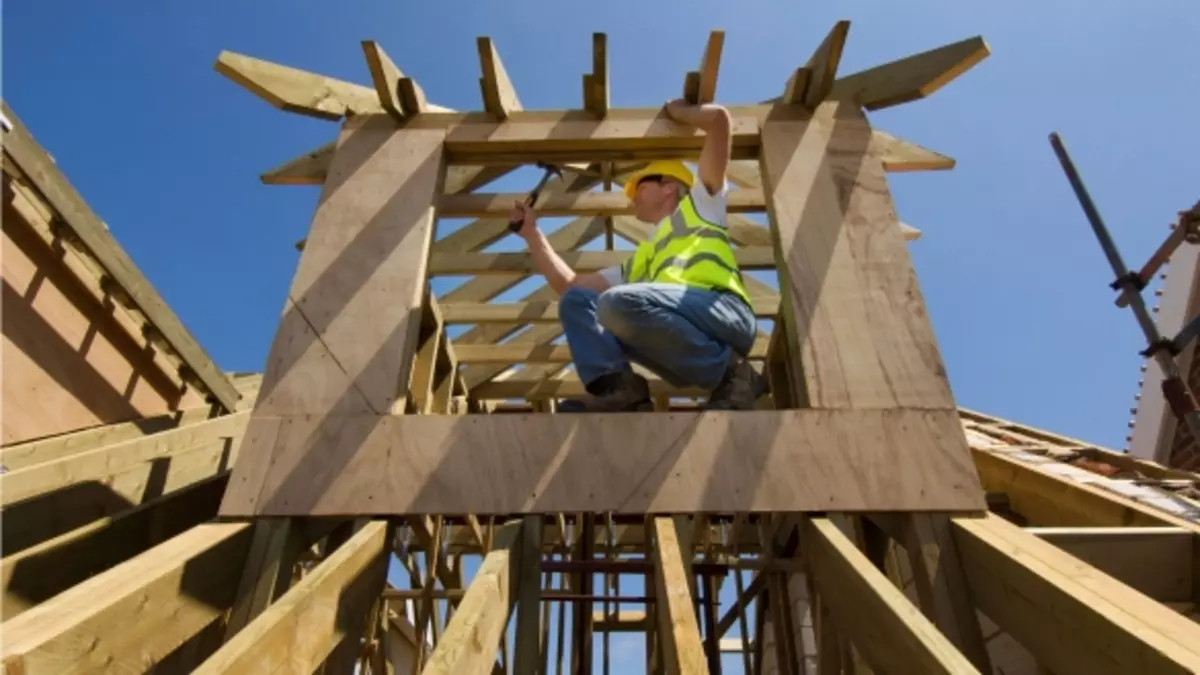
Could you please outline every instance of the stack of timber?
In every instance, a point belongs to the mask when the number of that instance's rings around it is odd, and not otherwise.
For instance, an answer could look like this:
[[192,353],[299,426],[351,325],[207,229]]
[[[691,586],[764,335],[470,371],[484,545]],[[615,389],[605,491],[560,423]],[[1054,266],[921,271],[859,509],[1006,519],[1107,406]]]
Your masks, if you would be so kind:
[[[773,323],[751,353],[771,379],[774,393],[756,412],[699,412],[696,393],[653,382],[659,411],[616,416],[555,414],[556,399],[579,393],[549,288],[538,289],[519,303],[492,302],[534,272],[527,255],[482,252],[505,235],[509,195],[480,194],[478,188],[536,158],[567,165],[547,204],[555,214],[578,216],[548,235],[580,270],[608,266],[628,255],[615,241],[643,241],[651,232],[610,192],[637,163],[658,155],[694,158],[701,138],[662,119],[660,110],[610,109],[606,36],[596,33],[580,111],[524,111],[490,39],[479,39],[483,112],[457,113],[435,105],[371,40],[362,44],[371,88],[231,53],[218,57],[217,70],[278,108],[342,123],[336,140],[263,175],[266,184],[320,185],[322,194],[263,374],[222,375],[232,402],[165,428],[131,432],[126,419],[62,436],[80,440],[43,455],[25,443],[24,463],[0,476],[0,518],[4,518],[2,665],[10,673],[610,673],[1144,673],[1200,673],[1200,477],[956,406],[904,244],[916,234],[897,220],[885,172],[950,168],[954,161],[872,128],[864,113],[926,97],[988,55],[978,37],[845,76],[836,72],[850,24],[840,21],[773,100],[730,108],[735,161],[729,234],[746,268],[776,269],[780,284],[752,283],[755,312]],[[689,101],[714,101],[724,33],[713,32],[682,88]],[[70,512],[75,493],[101,490],[116,496],[101,510]],[[436,298],[428,277],[468,274],[476,277]],[[435,231],[440,217],[478,217],[452,234]],[[605,251],[577,251],[604,236]]]

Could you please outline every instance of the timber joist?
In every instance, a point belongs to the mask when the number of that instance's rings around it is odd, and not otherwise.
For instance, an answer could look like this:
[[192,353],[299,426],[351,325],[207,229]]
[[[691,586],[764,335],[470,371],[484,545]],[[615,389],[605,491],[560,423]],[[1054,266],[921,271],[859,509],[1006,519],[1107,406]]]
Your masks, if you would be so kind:
[[[323,192],[264,371],[243,411],[136,435],[120,424],[35,448],[4,449],[15,465],[0,480],[5,520],[3,669],[13,673],[133,672],[604,673],[1179,673],[1200,671],[1200,508],[1188,496],[1198,477],[956,407],[938,355],[887,185],[886,172],[951,168],[954,161],[871,128],[862,112],[926,97],[988,54],[979,37],[846,76],[838,70],[850,23],[840,21],[769,102],[732,107],[740,158],[731,168],[729,235],[745,268],[773,272],[778,284],[745,277],[761,328],[751,354],[773,385],[758,411],[703,411],[704,392],[651,378],[656,412],[613,415],[554,414],[559,400],[584,394],[562,335],[557,294],[543,286],[514,301],[497,299],[536,273],[527,255],[486,250],[507,235],[506,196],[474,192],[518,165],[540,159],[573,163],[546,188],[540,208],[571,219],[546,237],[583,270],[613,265],[652,232],[613,191],[642,159],[694,155],[703,138],[666,120],[660,111],[611,108],[607,36],[595,33],[580,110],[525,111],[493,40],[479,38],[481,111],[454,112],[433,104],[373,40],[362,42],[369,87],[224,52],[216,70],[278,108],[340,123],[337,140],[262,176],[265,183],[320,185]],[[715,102],[725,33],[713,31],[681,85],[684,99]],[[478,218],[450,234],[436,231],[438,217]],[[440,275],[473,275],[458,287],[434,293]],[[9,516],[21,507],[19,546],[8,547]],[[69,509],[81,495],[102,495],[81,511]],[[605,250],[580,250],[604,236]]]

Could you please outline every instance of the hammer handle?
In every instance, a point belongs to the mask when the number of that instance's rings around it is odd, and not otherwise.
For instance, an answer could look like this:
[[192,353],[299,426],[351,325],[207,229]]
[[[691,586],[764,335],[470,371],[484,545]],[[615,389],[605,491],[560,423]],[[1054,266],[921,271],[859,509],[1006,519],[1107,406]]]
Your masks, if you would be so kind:
[[[541,186],[540,185],[531,192],[525,201],[527,205],[531,206],[535,203],[540,191]],[[517,219],[509,222],[508,228],[513,234],[518,233],[523,223],[522,219]]]

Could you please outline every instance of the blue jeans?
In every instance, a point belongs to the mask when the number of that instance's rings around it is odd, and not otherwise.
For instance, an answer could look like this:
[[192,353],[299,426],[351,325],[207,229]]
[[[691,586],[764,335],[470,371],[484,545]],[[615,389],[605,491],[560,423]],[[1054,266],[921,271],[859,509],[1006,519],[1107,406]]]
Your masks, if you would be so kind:
[[572,287],[560,298],[559,313],[577,372],[585,385],[601,376],[628,370],[631,362],[639,363],[675,386],[690,386],[711,390],[719,384],[734,352],[746,356],[753,345],[757,326],[753,311],[736,295],[676,284],[638,283],[616,286],[600,294],[588,289]]

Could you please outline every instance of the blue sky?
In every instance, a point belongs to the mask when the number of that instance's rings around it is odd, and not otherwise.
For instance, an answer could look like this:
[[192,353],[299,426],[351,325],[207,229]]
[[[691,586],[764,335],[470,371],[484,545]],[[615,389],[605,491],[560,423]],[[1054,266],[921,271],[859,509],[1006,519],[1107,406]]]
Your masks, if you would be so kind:
[[[1199,199],[1200,165],[1194,159],[1200,79],[1194,48],[1200,17],[1189,0],[974,3],[921,1],[664,3],[618,2],[587,6],[577,3],[218,1],[199,3],[114,3],[44,0],[7,3],[3,17],[3,94],[175,311],[224,370],[261,370],[298,256],[291,244],[306,234],[317,188],[262,186],[257,177],[264,170],[333,138],[337,125],[277,111],[214,72],[212,63],[223,48],[366,84],[370,83],[359,40],[378,39],[403,71],[418,80],[432,101],[457,109],[481,109],[475,36],[491,35],[527,108],[579,107],[581,74],[590,71],[590,33],[608,32],[612,106],[653,106],[679,94],[684,73],[696,66],[709,29],[727,30],[717,100],[734,104],[779,94],[791,69],[803,63],[838,18],[853,21],[840,72],[847,73],[980,33],[991,46],[992,56],[931,98],[871,115],[876,126],[959,160],[954,171],[890,176],[900,218],[925,232],[910,248],[959,404],[1116,448],[1123,447],[1143,342],[1131,313],[1113,307],[1109,269],[1046,140],[1050,130],[1061,132],[1130,266],[1138,266],[1166,235],[1174,213]],[[523,190],[532,178],[526,173],[495,184],[497,190]]]

